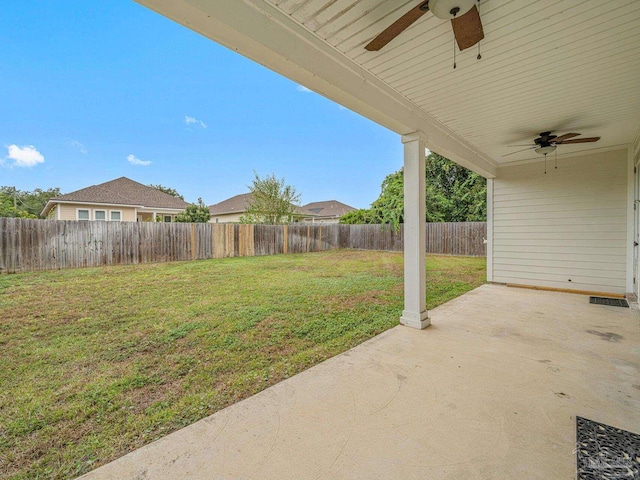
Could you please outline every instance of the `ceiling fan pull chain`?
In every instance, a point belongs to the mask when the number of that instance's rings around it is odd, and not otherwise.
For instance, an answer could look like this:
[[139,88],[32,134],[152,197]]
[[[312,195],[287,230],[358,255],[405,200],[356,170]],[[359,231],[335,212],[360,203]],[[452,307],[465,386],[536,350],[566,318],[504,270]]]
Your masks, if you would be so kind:
[[555,169],[557,169],[557,150],[556,148],[555,155]]
[[453,43],[453,53],[454,59],[453,68],[456,69],[456,41],[454,36]]
[[[453,43],[453,47],[454,61],[453,68],[456,69],[456,43],[455,32],[454,34]],[[455,7],[451,9],[450,13],[453,17],[452,23],[456,18],[457,14],[459,10],[459,7]]]
[[[480,51],[480,45],[481,41],[478,41],[478,51],[477,60],[480,60],[482,57]],[[479,29],[479,33],[482,29],[482,25],[480,23]],[[479,8],[480,0],[478,0],[478,10]]]
[[546,176],[547,172],[547,154],[544,154],[544,164],[545,168],[544,173]]

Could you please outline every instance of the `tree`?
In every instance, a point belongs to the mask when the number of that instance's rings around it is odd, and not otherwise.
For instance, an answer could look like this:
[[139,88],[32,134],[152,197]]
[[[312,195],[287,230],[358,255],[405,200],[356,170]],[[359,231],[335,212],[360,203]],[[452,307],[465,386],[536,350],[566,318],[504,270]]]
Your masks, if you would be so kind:
[[372,209],[357,209],[349,212],[345,214],[339,219],[339,223],[344,224],[364,224],[375,223],[371,217],[372,213]]
[[240,223],[259,223],[272,225],[290,222],[295,214],[295,210],[300,204],[300,196],[294,187],[285,184],[285,178],[280,179],[276,178],[274,174],[268,175],[262,178],[254,171],[254,179],[251,186],[248,186],[251,194],[245,213],[240,219]]
[[181,199],[184,200],[184,197],[176,190],[170,187],[167,187],[160,184],[157,185],[149,184],[149,186],[165,193]]
[[[426,159],[426,180],[425,184],[426,204],[426,210],[425,221],[430,222],[448,222],[481,221],[486,220],[486,180],[479,175],[435,153],[431,153]],[[356,215],[341,218],[341,223],[375,223],[390,224],[396,228],[403,222],[404,208],[404,182],[403,171],[399,170],[387,176],[382,184],[380,197],[372,203],[370,209],[364,210]]]
[[209,221],[210,217],[210,213],[208,207],[204,203],[201,198],[198,198],[198,204],[191,204],[186,208],[184,212],[179,213],[175,218],[175,222],[188,223],[205,223]]
[[36,189],[31,192],[18,190],[13,187],[3,186],[0,189],[0,217],[38,218],[48,201],[52,198],[60,195],[60,188],[50,188],[46,190]]

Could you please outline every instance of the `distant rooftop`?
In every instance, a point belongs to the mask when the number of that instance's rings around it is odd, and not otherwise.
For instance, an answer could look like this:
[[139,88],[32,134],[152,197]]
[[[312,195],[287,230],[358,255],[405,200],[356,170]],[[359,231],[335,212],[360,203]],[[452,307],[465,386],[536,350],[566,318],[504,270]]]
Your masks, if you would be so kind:
[[[337,218],[350,211],[356,210],[355,208],[335,200],[329,200],[327,201],[313,202],[301,207],[296,208],[296,212],[302,215],[309,216],[315,216]],[[208,207],[212,216],[245,212],[252,198],[252,193],[240,194]]]
[[104,183],[88,187],[51,199],[42,213],[46,215],[53,205],[58,202],[73,202],[126,205],[153,208],[185,209],[189,203],[177,197],[165,193],[155,188],[137,182],[125,177],[121,177]]
[[302,207],[303,211],[317,216],[324,217],[338,218],[347,213],[356,210],[355,208],[345,204],[336,200],[327,200],[329,201],[312,202]]

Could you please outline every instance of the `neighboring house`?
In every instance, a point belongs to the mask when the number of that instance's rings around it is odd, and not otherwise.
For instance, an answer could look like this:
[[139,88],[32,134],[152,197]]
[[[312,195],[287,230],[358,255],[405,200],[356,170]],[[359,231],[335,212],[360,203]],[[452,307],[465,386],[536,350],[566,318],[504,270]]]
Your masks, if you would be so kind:
[[302,220],[305,222],[331,224],[339,223],[339,220],[343,215],[356,209],[350,206],[335,200],[327,200],[329,201],[313,202],[301,207],[302,211],[308,214]]
[[[211,217],[209,221],[211,223],[237,223],[245,213],[252,198],[252,193],[246,193],[244,194],[240,194],[213,205],[209,206],[209,210]],[[309,212],[305,212],[303,208],[296,207],[294,217],[295,215],[294,221],[299,221],[305,215],[313,215]]]
[[158,218],[165,222],[174,221],[176,215],[185,210],[189,203],[181,199],[165,193],[155,188],[147,186],[124,177],[72,192],[49,200],[42,213],[47,219],[62,220],[143,221],[156,221]]
[[[321,0],[311,2],[270,0],[199,2],[196,9],[190,0],[137,0],[148,7],[401,135],[404,154],[404,203],[405,305],[401,323],[422,328],[429,323],[425,303],[424,157],[426,147],[488,179],[487,281],[542,288],[636,296],[640,293],[640,220],[636,207],[640,197],[640,62],[629,61],[637,52],[639,7],[631,0],[615,2],[623,15],[593,7],[599,3],[579,1],[545,2],[545,9],[536,12],[522,6],[526,3],[495,0],[478,4],[486,39],[477,46],[488,49],[476,58],[476,47],[460,52],[459,68],[454,69],[453,31],[429,13],[379,51],[366,50],[372,39],[420,2],[333,1]],[[563,140],[534,143],[535,138],[550,130]],[[512,144],[531,145],[521,151]]]
[[240,218],[245,212],[248,205],[252,197],[252,193],[248,193],[235,196],[213,205],[209,206],[209,210],[211,217],[209,221],[212,223],[235,223],[239,222]]
[[[301,207],[297,207],[294,220],[296,222],[325,223],[338,223],[340,217],[346,213],[356,209],[335,200],[328,200],[330,201],[313,202]],[[246,210],[252,197],[252,193],[246,193],[232,197],[209,207],[211,217],[210,223],[237,223]]]

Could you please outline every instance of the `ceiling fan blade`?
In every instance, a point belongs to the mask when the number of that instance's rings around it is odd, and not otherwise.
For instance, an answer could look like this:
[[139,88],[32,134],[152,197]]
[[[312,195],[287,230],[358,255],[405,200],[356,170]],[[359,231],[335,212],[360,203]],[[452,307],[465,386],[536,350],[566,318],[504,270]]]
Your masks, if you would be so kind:
[[475,4],[467,13],[451,20],[453,30],[458,46],[461,51],[476,44],[484,38],[483,27],[480,18],[479,12]]
[[504,157],[512,155],[523,152],[528,150],[532,150],[534,148],[539,147],[536,145],[534,146],[532,146],[526,149],[521,150],[504,155],[502,156]]
[[526,146],[531,148],[539,146],[536,144],[515,144],[513,145],[507,145],[507,147],[515,147]]
[[597,142],[602,137],[590,137],[586,138],[569,140],[566,140],[561,142],[562,145],[572,144],[587,143]]
[[564,142],[564,141],[569,139],[581,135],[578,133],[569,133],[559,136],[552,140],[555,143],[559,143]]
[[410,10],[388,27],[370,42],[364,48],[369,51],[378,51],[395,38],[428,11],[428,2],[421,2],[420,4]]

